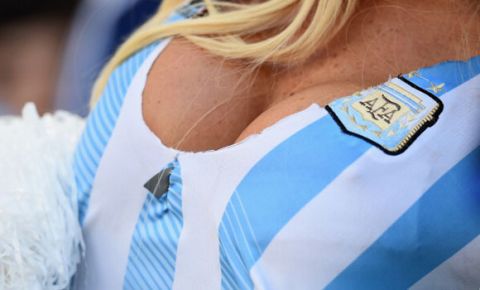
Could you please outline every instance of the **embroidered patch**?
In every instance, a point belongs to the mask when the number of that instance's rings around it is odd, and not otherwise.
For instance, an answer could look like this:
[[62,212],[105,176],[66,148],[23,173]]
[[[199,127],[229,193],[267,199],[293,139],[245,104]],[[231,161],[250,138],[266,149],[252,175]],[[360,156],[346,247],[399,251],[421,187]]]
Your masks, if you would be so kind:
[[425,129],[435,123],[443,108],[441,101],[435,96],[411,83],[402,77],[398,77],[378,86],[357,93],[351,96],[339,99],[329,104],[326,108],[340,126],[344,132],[357,136],[375,145],[388,154],[396,155],[404,152]]

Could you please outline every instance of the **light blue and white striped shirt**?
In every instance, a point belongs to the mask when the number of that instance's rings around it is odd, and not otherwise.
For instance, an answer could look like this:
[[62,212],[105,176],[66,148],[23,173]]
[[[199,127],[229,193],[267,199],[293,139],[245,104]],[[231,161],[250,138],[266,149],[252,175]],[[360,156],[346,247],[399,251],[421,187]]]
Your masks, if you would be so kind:
[[[237,144],[213,151],[190,153],[168,148],[148,129],[141,115],[141,95],[150,66],[170,41],[165,39],[142,49],[118,67],[112,75],[101,99],[90,115],[75,157],[76,182],[80,193],[80,216],[87,249],[86,258],[76,280],[78,288],[91,290],[198,289],[479,289],[480,282],[480,56],[466,62],[447,62],[393,79],[381,86],[335,101],[326,108],[314,104],[304,110],[286,117],[263,131]],[[164,168],[170,168],[168,192],[159,197],[148,191],[143,184]]]

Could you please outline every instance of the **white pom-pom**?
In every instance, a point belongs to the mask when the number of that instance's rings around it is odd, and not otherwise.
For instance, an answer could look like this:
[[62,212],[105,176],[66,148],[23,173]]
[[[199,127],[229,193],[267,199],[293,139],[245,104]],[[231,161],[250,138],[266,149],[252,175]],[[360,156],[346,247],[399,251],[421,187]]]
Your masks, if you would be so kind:
[[76,195],[72,167],[73,152],[84,124],[83,119],[64,112],[58,112],[52,115],[39,116],[33,104],[26,104],[21,118],[7,117],[0,118],[0,289],[7,290],[27,289],[34,290],[68,289],[82,254],[83,245],[80,228],[77,220]]

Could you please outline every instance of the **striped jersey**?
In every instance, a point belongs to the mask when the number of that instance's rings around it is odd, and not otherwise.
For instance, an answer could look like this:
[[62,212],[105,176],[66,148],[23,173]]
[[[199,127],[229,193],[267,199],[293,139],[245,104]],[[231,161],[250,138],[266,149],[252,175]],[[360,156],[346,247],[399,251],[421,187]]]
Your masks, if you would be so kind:
[[[325,107],[314,104],[304,110],[288,116],[261,132],[233,145],[217,150],[193,153],[168,148],[149,130],[142,116],[141,97],[149,69],[171,40],[166,38],[142,49],[128,59],[113,72],[98,104],[90,114],[75,156],[74,168],[79,195],[79,216],[86,244],[86,255],[75,281],[77,289],[100,290],[189,289],[480,289],[480,56],[465,62],[446,62],[391,79],[383,84],[334,101]],[[175,14],[170,21],[183,18],[180,14]]]

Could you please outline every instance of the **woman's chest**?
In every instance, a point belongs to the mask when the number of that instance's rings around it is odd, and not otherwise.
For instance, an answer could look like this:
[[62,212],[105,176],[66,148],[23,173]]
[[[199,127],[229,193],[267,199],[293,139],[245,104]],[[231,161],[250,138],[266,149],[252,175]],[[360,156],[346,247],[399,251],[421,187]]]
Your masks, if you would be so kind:
[[317,86],[308,81],[294,81],[302,78],[291,76],[288,69],[273,68],[265,66],[258,68],[249,67],[244,64],[227,61],[211,55],[183,40],[174,39],[155,60],[150,68],[142,96],[142,112],[145,122],[154,134],[167,146],[185,151],[197,152],[222,148],[240,141],[251,135],[259,133],[287,116],[303,110],[314,103],[324,106],[336,96],[346,95],[358,89],[358,86],[338,81]]

